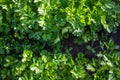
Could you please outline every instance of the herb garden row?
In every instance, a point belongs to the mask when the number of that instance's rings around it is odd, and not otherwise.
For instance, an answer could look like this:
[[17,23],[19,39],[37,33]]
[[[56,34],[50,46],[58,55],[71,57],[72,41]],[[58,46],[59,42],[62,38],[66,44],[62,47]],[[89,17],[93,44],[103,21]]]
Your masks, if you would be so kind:
[[120,0],[0,0],[0,80],[119,80],[120,78]]

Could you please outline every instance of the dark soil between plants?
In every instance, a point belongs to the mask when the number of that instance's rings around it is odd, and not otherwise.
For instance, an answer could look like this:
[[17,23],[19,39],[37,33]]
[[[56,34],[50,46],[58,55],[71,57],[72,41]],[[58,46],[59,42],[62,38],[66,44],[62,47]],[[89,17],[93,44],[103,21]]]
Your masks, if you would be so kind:
[[[76,58],[78,53],[80,52],[84,53],[85,57],[90,59],[94,58],[98,58],[97,55],[98,52],[102,51],[101,47],[100,46],[100,40],[94,41],[94,43],[91,41],[90,41],[87,43],[85,43],[81,45],[75,44],[73,40],[74,40],[75,36],[74,37],[71,33],[68,38],[63,39],[62,44],[63,48],[61,49],[64,51],[69,48],[73,48],[72,49],[70,52],[73,59],[75,59]],[[103,40],[106,41],[108,41],[112,38],[113,39],[115,44],[116,44],[116,50],[120,51],[120,26],[119,26],[116,33],[111,33],[109,34],[105,32],[106,31],[101,31],[97,34],[99,35],[104,34],[102,35],[107,34],[108,34],[107,36],[107,40]],[[86,48],[87,45],[89,45],[94,49],[96,53],[94,53]]]
[[[71,33],[68,38],[63,39],[62,43],[61,41],[63,48],[62,49],[63,53],[66,49],[72,48],[70,51],[71,55],[74,61],[75,59],[76,58],[78,53],[80,52],[84,54],[86,58],[90,59],[90,60],[94,58],[100,59],[99,58],[97,55],[97,53],[98,53],[103,50],[101,49],[100,44],[100,40],[94,41],[95,42],[90,41],[87,43],[85,43],[81,45],[75,44],[74,41],[75,35],[74,37]],[[111,33],[109,34],[105,32],[107,31],[103,31],[105,30],[99,32],[98,35],[99,36],[101,36],[102,33],[102,35],[107,34],[107,39],[103,39],[103,41],[106,41],[104,42],[111,40],[109,39],[113,39],[114,42],[116,46],[116,49],[114,50],[120,51],[120,25],[117,29],[116,33]],[[95,53],[94,53],[86,48],[87,45],[90,45],[95,51]],[[93,75],[94,73],[86,69],[86,66],[84,66],[84,68],[87,72],[87,73],[91,75],[92,79],[93,77]],[[104,49],[106,49],[105,47]]]

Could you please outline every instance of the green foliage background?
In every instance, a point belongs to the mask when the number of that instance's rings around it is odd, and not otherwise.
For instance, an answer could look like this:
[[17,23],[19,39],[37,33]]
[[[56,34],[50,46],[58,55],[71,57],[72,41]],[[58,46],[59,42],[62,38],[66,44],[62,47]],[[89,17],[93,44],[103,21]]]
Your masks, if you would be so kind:
[[[88,59],[87,59],[83,57],[85,56],[80,54],[74,62],[70,56],[67,51],[66,54],[60,54],[62,53],[61,48],[61,44],[60,42],[70,34],[72,34],[77,37],[76,38],[77,44],[87,42],[91,40],[97,40],[98,38],[97,33],[103,29],[110,33],[115,31],[120,22],[120,8],[119,4],[116,3],[111,0],[0,0],[0,79],[3,80],[12,80],[16,79],[25,80],[64,80],[68,79],[73,80],[79,79],[82,80],[87,80],[94,79],[87,72],[85,69],[86,66],[88,66],[88,70],[92,70],[93,73],[94,71],[94,76],[93,74],[95,80],[105,80],[109,78],[109,80],[115,80],[119,79],[120,73],[119,69],[120,61],[119,57],[116,55],[119,54],[112,49],[110,55],[106,55],[102,53],[108,53],[105,51],[101,52],[101,53],[103,57],[103,63],[99,60],[94,60],[90,62]],[[46,45],[47,45],[53,48],[53,52],[46,49]],[[111,66],[106,62],[110,62],[113,65],[115,62],[115,66]],[[109,72],[106,74],[105,70]],[[88,64],[90,65],[85,65]]]

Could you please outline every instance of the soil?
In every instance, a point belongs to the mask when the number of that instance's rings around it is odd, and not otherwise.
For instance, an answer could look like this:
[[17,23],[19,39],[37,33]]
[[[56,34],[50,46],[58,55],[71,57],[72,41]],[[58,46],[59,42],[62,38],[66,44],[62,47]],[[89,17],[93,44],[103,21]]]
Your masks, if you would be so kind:
[[[100,44],[100,40],[94,41],[95,42],[90,41],[87,43],[85,43],[81,45],[75,44],[73,40],[74,40],[75,36],[74,37],[71,33],[68,38],[62,40],[64,41],[61,42],[63,47],[62,49],[63,53],[66,49],[72,48],[70,51],[71,55],[74,61],[75,59],[76,58],[78,53],[80,52],[84,54],[86,58],[90,59],[91,60],[94,58],[100,59],[99,58],[97,55],[97,53],[98,53],[103,50],[101,49]],[[107,39],[103,39],[104,42],[105,40],[105,42],[110,40],[112,38],[116,46],[116,50],[119,51],[120,51],[120,26],[119,26],[116,33],[112,34],[114,33],[109,33],[111,34],[106,33],[106,31],[103,31],[105,30],[99,32],[98,35],[99,36],[107,34]],[[94,53],[86,48],[87,45],[90,45],[95,51],[95,53]],[[94,73],[86,69],[86,66],[84,66],[84,68],[87,72],[87,73],[91,75],[92,78]],[[105,47],[104,50],[106,49]]]
[[[85,57],[89,59],[96,58],[98,58],[97,55],[98,52],[102,51],[101,47],[100,46],[100,41],[99,40],[95,41],[94,40],[94,44],[92,41],[90,41],[87,43],[85,43],[81,45],[75,44],[73,40],[74,40],[75,36],[74,37],[71,33],[68,38],[63,39],[62,44],[63,48],[61,49],[64,51],[67,49],[72,48],[72,50],[70,52],[73,59],[75,59],[76,58],[78,53],[80,52],[84,53]],[[120,51],[120,26],[119,26],[116,33],[112,33],[108,34],[107,32],[108,36],[107,34],[107,39],[104,39],[104,41],[108,41],[112,38],[114,41],[116,45],[116,50]],[[94,53],[86,48],[87,45],[90,45],[95,51],[95,53]],[[99,32],[98,35],[104,34],[103,35],[107,33],[103,30],[104,31]]]

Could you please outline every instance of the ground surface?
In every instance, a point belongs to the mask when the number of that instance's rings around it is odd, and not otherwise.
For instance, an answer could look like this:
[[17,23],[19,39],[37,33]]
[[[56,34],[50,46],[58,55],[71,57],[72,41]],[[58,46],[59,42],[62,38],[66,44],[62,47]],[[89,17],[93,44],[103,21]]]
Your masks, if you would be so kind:
[[[73,41],[75,37],[73,35],[69,35],[69,37],[63,40],[62,43],[63,47],[63,51],[67,48],[72,48],[72,50],[70,52],[74,60],[75,58],[79,52],[80,52],[84,53],[86,58],[92,59],[93,58],[97,58],[97,55],[96,55],[98,52],[102,50],[100,46],[100,41],[98,40],[93,43],[91,41],[87,43],[81,44],[83,45],[78,45],[73,42],[75,41]],[[117,33],[111,33],[107,35],[107,39],[103,40],[106,41],[110,41],[108,40],[113,39],[115,44],[116,44],[116,49],[120,51],[120,26],[119,26],[116,32]],[[94,53],[87,49],[86,46],[89,45],[94,49],[96,54],[94,54]],[[105,31],[102,31],[99,33],[104,35],[105,33]]]

